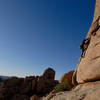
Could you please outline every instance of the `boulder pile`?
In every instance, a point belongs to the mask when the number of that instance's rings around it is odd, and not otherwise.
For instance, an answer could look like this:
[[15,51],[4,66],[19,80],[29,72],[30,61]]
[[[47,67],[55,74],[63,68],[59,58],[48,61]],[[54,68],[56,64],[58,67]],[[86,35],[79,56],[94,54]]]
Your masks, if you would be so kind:
[[55,71],[53,69],[49,68],[47,69],[46,69],[44,73],[42,74],[44,75],[38,76],[32,76],[24,78],[20,78],[14,77],[10,79],[8,79],[4,82],[2,87],[0,89],[0,100],[30,100],[30,97],[34,95],[40,96],[40,97],[50,92],[55,87],[56,83],[55,79],[54,81],[55,75]]

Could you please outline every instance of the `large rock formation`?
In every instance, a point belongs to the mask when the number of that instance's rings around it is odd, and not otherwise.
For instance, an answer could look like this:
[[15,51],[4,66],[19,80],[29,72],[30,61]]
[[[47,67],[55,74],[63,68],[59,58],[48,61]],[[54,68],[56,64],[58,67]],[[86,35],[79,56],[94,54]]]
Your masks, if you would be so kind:
[[81,50],[82,48],[82,54],[81,56],[78,64],[76,70],[73,75],[73,82],[75,86],[71,91],[62,92],[55,94],[56,93],[51,94],[46,97],[45,97],[41,100],[100,100],[100,0],[96,0],[96,3],[94,16],[92,24],[88,33],[85,40],[83,40],[81,45],[80,46]]
[[37,93],[41,95],[41,94],[45,94],[51,91],[55,85],[56,82],[54,81],[55,75],[55,71],[53,69],[49,68],[46,70],[45,71],[42,76],[38,77],[37,82],[37,88],[36,89]]
[[76,88],[71,91],[62,92],[55,94],[51,94],[46,97],[43,97],[42,100],[100,100],[100,81],[96,81],[98,82],[91,82],[83,84],[78,85]]
[[[32,95],[42,96],[50,92],[55,87],[56,83],[55,79],[54,81],[55,75],[55,71],[53,69],[49,68],[42,74],[44,75],[38,76],[32,76],[24,78],[20,78],[14,77],[10,79],[5,80],[2,86],[1,88],[0,86],[0,100],[29,100]],[[35,100],[36,99],[32,99],[31,97],[31,100]]]
[[100,80],[100,0],[96,0],[96,3],[94,16],[92,24],[86,38],[81,45],[82,53],[83,51],[81,58],[80,56],[80,60],[77,66],[77,68],[74,74],[73,79],[73,83],[76,84],[83,83],[87,82],[92,81]]
[[59,83],[62,83],[66,81],[68,82],[68,90],[69,90],[73,88],[72,79],[72,78],[74,71],[69,71],[71,72],[66,73],[59,79]]
[[38,96],[36,95],[32,95],[34,96],[30,97],[30,100],[39,100]]
[[71,72],[66,73],[62,76],[61,77],[59,80],[59,83],[61,83],[67,80],[67,81],[71,82],[72,80],[72,78],[74,71],[69,71]]

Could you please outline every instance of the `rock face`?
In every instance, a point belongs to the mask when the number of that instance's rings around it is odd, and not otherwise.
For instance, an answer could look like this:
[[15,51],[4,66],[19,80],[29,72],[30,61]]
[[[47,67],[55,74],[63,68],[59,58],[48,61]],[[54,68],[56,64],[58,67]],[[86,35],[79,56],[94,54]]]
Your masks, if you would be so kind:
[[44,94],[50,92],[52,90],[56,83],[54,80],[55,76],[55,71],[53,69],[49,68],[45,70],[42,76],[38,77],[37,82],[37,89],[36,89],[38,94],[41,94],[39,95]]
[[72,78],[74,71],[69,71],[71,72],[66,73],[60,78],[59,83],[61,83],[67,80],[68,82],[68,86],[69,90],[73,87],[72,80]]
[[96,3],[94,17],[92,24],[88,33],[86,39],[83,40],[81,45],[80,46],[81,50],[82,48],[82,54],[80,58],[79,62],[77,66],[77,68],[73,75],[73,81],[74,85],[78,85],[75,87],[70,91],[63,92],[56,94],[52,93],[54,94],[47,95],[49,96],[43,98],[42,100],[100,100],[100,0],[96,0]]
[[[93,22],[91,26],[89,31],[85,40],[89,40],[90,42],[88,44],[84,42],[82,48],[83,46],[82,50],[83,52],[81,58],[80,56],[80,60],[77,66],[77,68],[74,74],[73,78],[73,82],[75,85],[77,81],[78,85],[79,83],[83,83],[91,81],[99,80],[100,78],[100,0],[96,0],[96,3],[94,17]],[[85,48],[83,47],[87,46],[87,48]]]
[[54,80],[55,76],[55,71],[51,68],[49,68],[45,70],[43,74],[43,78],[44,76],[45,78],[50,80]]
[[[49,95],[48,96],[43,98],[42,100],[100,100],[100,0],[96,0],[96,3],[94,17],[92,24],[88,33],[86,37],[86,39],[84,39],[80,47],[82,50],[82,54],[80,58],[79,62],[77,66],[77,68],[73,75],[73,81],[74,85],[78,85],[75,87],[70,91],[62,92],[55,94],[54,93]],[[62,79],[63,81],[63,78]]]
[[62,92],[57,94],[51,94],[46,97],[42,98],[42,100],[100,100],[100,81],[96,81],[98,82],[91,82],[78,85],[76,88],[71,91]]
[[30,100],[39,100],[38,96],[36,95],[32,95],[34,96],[30,97]]
[[74,71],[69,71],[71,72],[66,73],[59,79],[59,83],[61,83],[67,80],[72,81],[72,78]]
[[[56,83],[55,79],[54,81],[55,75],[55,71],[53,69],[49,68],[42,74],[44,75],[38,76],[32,76],[24,78],[20,78],[14,77],[10,79],[5,80],[2,87],[0,87],[0,100],[29,100],[32,95],[36,94],[38,96],[42,96],[50,92],[55,87]],[[33,100],[37,100],[39,99],[30,99]],[[35,98],[37,96],[33,97]]]

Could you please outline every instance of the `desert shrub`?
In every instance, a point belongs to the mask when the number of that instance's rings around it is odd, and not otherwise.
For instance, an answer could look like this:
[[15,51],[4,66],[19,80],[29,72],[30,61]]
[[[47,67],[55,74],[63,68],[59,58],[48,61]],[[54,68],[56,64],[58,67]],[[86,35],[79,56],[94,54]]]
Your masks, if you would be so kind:
[[63,82],[58,84],[55,88],[55,91],[53,92],[57,93],[63,91],[67,91],[68,89],[68,81],[67,80]]

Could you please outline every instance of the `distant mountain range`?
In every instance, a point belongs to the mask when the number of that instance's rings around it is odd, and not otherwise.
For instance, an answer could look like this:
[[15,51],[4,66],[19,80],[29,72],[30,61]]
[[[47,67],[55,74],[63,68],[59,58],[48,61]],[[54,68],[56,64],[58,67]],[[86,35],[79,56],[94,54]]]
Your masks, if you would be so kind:
[[8,79],[12,77],[8,76],[4,76],[0,75],[0,78],[4,79]]

